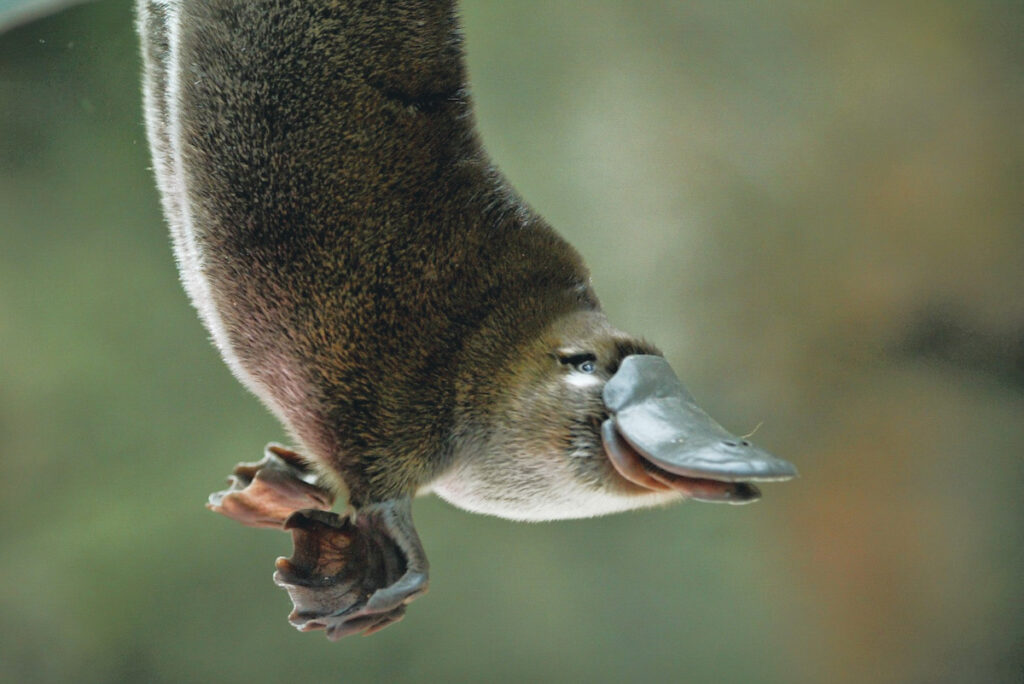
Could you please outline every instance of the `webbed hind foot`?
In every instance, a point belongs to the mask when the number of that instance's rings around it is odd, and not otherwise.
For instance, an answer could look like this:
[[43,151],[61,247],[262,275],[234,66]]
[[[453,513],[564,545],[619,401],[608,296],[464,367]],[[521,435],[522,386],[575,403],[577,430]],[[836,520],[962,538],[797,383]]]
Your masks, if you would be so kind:
[[369,505],[357,511],[351,518],[320,510],[297,511],[286,521],[285,526],[293,535],[294,553],[291,559],[278,558],[274,581],[287,590],[295,609],[288,618],[301,631],[323,629],[331,641],[358,632],[371,634],[401,619],[404,615],[406,605],[428,589],[428,563],[412,523],[410,500],[404,498]]
[[259,527],[281,528],[289,517],[297,510],[310,509],[329,510],[334,502],[334,494],[319,483],[317,476],[298,453],[274,443],[266,445],[263,458],[259,462],[238,463],[229,479],[230,485],[228,489],[211,494],[207,504],[208,508],[248,526]]

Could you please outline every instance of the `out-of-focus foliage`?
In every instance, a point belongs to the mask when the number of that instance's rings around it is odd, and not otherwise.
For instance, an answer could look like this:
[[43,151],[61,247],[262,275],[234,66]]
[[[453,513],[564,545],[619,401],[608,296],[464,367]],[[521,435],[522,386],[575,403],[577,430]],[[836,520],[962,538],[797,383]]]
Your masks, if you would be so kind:
[[26,22],[42,17],[66,7],[87,0],[0,0],[0,33]]
[[464,6],[471,70],[482,136],[515,185],[585,254],[612,320],[657,342],[709,412],[740,434],[761,426],[756,440],[801,467],[800,481],[766,488],[765,501],[745,508],[689,505],[587,521],[527,526],[466,514],[428,497],[415,512],[434,569],[431,594],[413,605],[404,623],[374,636],[334,644],[287,627],[288,599],[270,580],[273,558],[289,551],[287,536],[241,528],[201,507],[235,461],[257,458],[265,441],[284,438],[277,423],[231,379],[179,288],[150,172],[140,114],[137,52],[127,1],[88,4],[0,36],[0,615],[0,680],[13,682],[406,681],[1013,682],[1024,673],[1024,276],[1024,12],[1020,3],[736,3],[713,0],[472,2]]

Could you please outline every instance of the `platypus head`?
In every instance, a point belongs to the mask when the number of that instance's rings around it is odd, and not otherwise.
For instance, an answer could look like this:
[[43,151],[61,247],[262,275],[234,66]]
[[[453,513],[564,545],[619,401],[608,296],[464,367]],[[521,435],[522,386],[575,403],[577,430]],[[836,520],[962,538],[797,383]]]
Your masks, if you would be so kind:
[[589,517],[685,499],[744,504],[761,496],[753,481],[784,480],[797,475],[793,466],[728,433],[697,406],[655,347],[612,327],[600,311],[579,311],[561,317],[516,353],[501,372],[482,382],[486,408],[475,414],[455,440],[458,444],[451,469],[432,486],[437,495],[466,510],[518,520],[546,520]]

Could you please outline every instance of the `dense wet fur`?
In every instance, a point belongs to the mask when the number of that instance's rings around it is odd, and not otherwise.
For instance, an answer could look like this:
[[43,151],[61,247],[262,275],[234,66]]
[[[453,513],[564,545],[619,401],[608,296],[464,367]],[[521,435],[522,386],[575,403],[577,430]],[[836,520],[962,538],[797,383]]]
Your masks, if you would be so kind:
[[[467,510],[529,521],[587,517],[680,499],[676,493],[662,494],[640,489],[619,477],[605,456],[599,426],[608,415],[601,393],[604,383],[615,373],[621,360],[632,353],[659,353],[653,346],[630,337],[610,326],[601,312],[581,311],[560,317],[518,353],[516,357],[488,387],[486,400],[473,404],[473,410],[459,421],[466,431],[454,467],[433,484],[435,493]],[[571,359],[593,355],[594,372],[584,374]]]
[[[573,517],[539,513],[535,499],[577,487],[626,493],[628,488],[612,474],[599,446],[600,388],[565,384],[567,370],[555,352],[559,346],[587,346],[603,357],[600,377],[606,378],[623,348],[648,349],[607,325],[579,255],[516,196],[487,158],[474,132],[454,3],[435,0],[336,2],[308,0],[213,0],[198,2],[139,0],[139,19],[146,68],[146,113],[154,161],[183,282],[210,333],[234,373],[280,417],[313,460],[348,487],[353,506],[409,494],[437,482],[439,493],[462,506],[517,517]],[[475,484],[470,500],[498,497],[495,507],[466,505],[454,489]],[[458,486],[452,476],[460,472],[468,479]],[[538,513],[513,514],[524,506]]]

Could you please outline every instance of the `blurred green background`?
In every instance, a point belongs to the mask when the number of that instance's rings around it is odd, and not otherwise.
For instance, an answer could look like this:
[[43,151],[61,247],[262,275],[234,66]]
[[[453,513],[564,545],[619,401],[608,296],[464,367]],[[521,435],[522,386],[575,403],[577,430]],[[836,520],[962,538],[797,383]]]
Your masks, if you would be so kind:
[[480,128],[491,153],[523,194],[585,254],[612,321],[657,342],[708,411],[741,435],[760,425],[755,440],[800,466],[801,480],[765,488],[764,502],[739,508],[691,504],[594,520],[526,525],[462,513],[431,497],[417,502],[416,517],[433,569],[431,593],[412,606],[405,621],[371,638],[332,642],[288,627],[289,600],[270,580],[273,559],[291,549],[287,535],[245,529],[202,508],[236,461],[257,459],[265,442],[284,439],[283,431],[222,365],[180,288],[151,176],[140,111],[139,62],[128,1],[104,0],[21,25],[0,36],[0,619],[0,682],[570,681],[845,682],[1019,682],[1024,680],[1024,5],[1018,2],[744,3],[715,0],[465,1],[464,20]]

